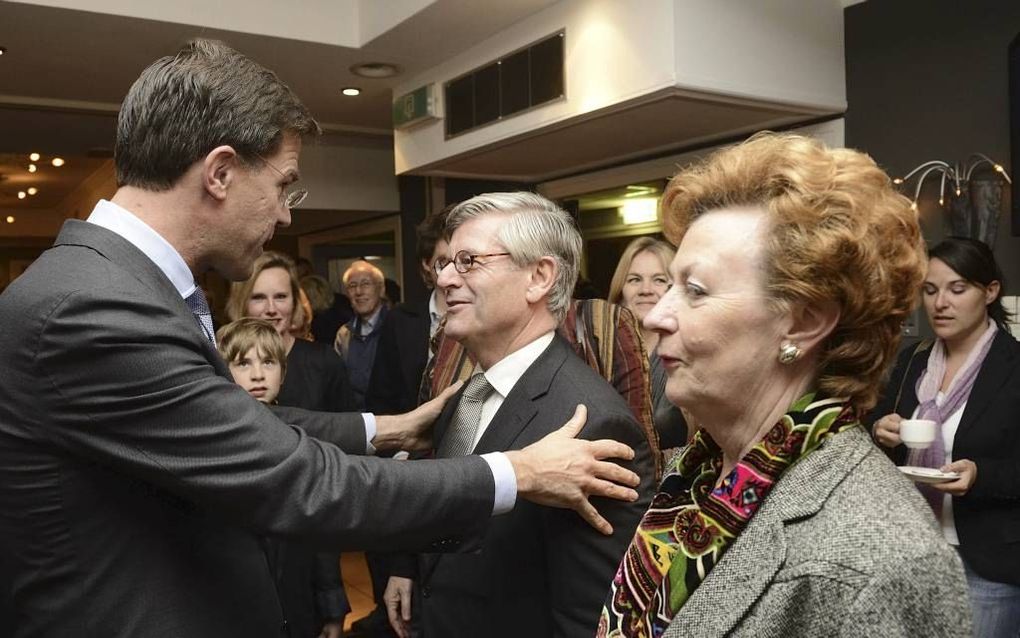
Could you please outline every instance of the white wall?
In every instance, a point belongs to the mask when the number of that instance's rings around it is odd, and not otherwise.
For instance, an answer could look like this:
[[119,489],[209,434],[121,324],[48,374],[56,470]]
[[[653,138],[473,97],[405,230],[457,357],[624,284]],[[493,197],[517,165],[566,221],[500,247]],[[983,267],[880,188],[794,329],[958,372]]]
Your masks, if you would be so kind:
[[402,173],[506,139],[671,87],[837,111],[845,110],[845,93],[842,7],[839,0],[565,0],[533,15],[438,66],[407,80],[394,89],[397,96],[435,81],[441,101],[443,83],[557,31],[565,29],[566,99],[447,140],[442,120],[394,134],[396,171]]
[[399,196],[397,179],[393,172],[393,149],[389,138],[359,138],[351,136],[325,136],[317,140],[309,141],[303,147],[300,160],[301,186],[310,192],[300,208],[317,209],[371,211],[399,211]]
[[677,0],[675,18],[676,74],[678,86],[743,97],[761,98],[785,103],[844,110],[846,106],[843,18],[843,8],[839,0]]
[[437,82],[440,101],[443,83],[565,28],[566,98],[446,141],[443,120],[395,133],[396,172],[401,173],[437,160],[568,119],[670,86],[674,85],[673,0],[564,0],[527,18],[439,66],[409,79],[395,88],[395,95],[401,95],[430,82]]
[[168,2],[161,0],[13,0],[17,2],[183,24],[356,48],[387,31],[429,5],[436,0],[301,0],[294,2],[274,0],[175,0]]

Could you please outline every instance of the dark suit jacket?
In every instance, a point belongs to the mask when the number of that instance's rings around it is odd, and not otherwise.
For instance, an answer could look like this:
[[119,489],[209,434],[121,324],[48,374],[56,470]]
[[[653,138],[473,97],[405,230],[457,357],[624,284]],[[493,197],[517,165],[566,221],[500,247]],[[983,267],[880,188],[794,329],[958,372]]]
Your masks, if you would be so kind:
[[366,410],[379,414],[393,414],[406,412],[417,407],[419,386],[427,362],[431,323],[427,301],[417,304],[401,304],[392,309],[386,316],[380,328],[381,332],[371,375],[371,379],[366,397]]
[[16,636],[147,637],[280,636],[281,614],[259,535],[298,538],[322,548],[469,547],[490,519],[493,497],[492,475],[484,461],[476,457],[413,464],[346,456],[333,442],[350,451],[364,450],[365,436],[360,417],[282,410],[290,428],[231,381],[230,373],[172,284],[150,260],[123,238],[94,224],[68,220],[54,245],[0,297],[0,548],[17,616]]
[[[567,422],[579,402],[588,406],[588,420],[580,436],[589,439],[611,438],[633,446],[637,457],[625,466],[642,476],[638,501],[631,503],[592,498],[592,503],[614,526],[614,534],[609,538],[592,529],[576,512],[519,502],[511,513],[493,519],[479,554],[453,556],[425,555],[419,559],[418,581],[423,599],[419,610],[426,638],[465,636],[493,636],[592,637],[614,573],[650,500],[653,490],[654,464],[645,435],[621,396],[571,351],[570,346],[558,335],[511,391],[476,446],[475,453],[520,449],[538,440]],[[451,401],[436,426],[436,441],[441,441],[458,401]]]
[[[953,498],[953,512],[963,558],[980,575],[989,580],[1020,585],[1020,345],[1007,331],[999,329],[974,383],[954,439],[953,458],[973,460],[977,466],[977,480],[965,496]],[[931,346],[930,342],[919,349],[914,345],[902,351],[881,399],[869,418],[868,423],[894,412],[908,419],[919,404],[914,388],[926,365]],[[892,454],[895,462],[903,463],[907,449],[900,445]]]

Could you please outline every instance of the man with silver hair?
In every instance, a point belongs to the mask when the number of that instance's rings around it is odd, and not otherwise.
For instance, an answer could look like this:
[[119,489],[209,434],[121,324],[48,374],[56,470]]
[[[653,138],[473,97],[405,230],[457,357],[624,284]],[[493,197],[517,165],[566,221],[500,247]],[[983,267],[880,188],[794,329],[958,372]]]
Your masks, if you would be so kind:
[[[600,512],[612,523],[616,533],[609,537],[594,532],[578,515],[531,503],[491,523],[480,553],[456,556],[420,555],[414,566],[390,581],[386,598],[392,624],[400,636],[407,636],[413,613],[426,638],[449,636],[592,636],[608,585],[627,545],[627,533],[635,528],[653,491],[653,461],[644,433],[620,395],[578,357],[555,331],[566,315],[577,276],[582,242],[571,217],[552,202],[529,192],[483,194],[455,206],[447,220],[448,256],[436,261],[437,287],[446,294],[447,312],[445,335],[462,343],[477,365],[460,396],[450,401],[435,427],[436,456],[445,457],[519,449],[555,430],[579,403],[588,406],[589,420],[580,437],[616,439],[631,446],[637,455],[625,466],[642,476],[638,501],[631,503],[598,503]],[[421,595],[411,604],[412,581]]]

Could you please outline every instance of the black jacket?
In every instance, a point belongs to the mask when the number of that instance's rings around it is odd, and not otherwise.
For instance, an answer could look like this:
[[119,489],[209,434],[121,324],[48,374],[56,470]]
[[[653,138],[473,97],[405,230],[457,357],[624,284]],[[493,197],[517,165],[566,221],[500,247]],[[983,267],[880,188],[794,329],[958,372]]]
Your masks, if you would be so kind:
[[[953,460],[969,459],[977,465],[977,480],[965,496],[953,498],[953,512],[963,558],[980,575],[989,580],[1020,585],[1020,345],[1007,331],[1000,329],[974,383],[957,431],[953,448]],[[917,407],[916,382],[926,367],[931,343],[904,348],[879,402],[866,421],[870,424],[893,412],[909,419]],[[902,445],[890,452],[895,462],[903,463],[907,449]]]

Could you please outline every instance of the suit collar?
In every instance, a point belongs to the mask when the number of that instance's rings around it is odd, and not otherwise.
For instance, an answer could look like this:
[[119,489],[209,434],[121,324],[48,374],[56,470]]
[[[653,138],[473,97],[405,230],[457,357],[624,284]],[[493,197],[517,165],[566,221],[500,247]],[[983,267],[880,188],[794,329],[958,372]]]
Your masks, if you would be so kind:
[[789,468],[766,499],[762,507],[672,621],[678,632],[667,631],[666,637],[685,635],[712,636],[729,634],[769,586],[786,559],[787,549],[784,531],[785,523],[811,517],[818,513],[833,492],[874,447],[863,428],[853,427],[834,436]]
[[112,231],[133,245],[160,268],[175,287],[183,299],[195,291],[196,285],[193,274],[176,248],[151,227],[131,212],[112,202],[100,199],[87,221]]
[[958,428],[958,435],[973,426],[982,413],[999,393],[1002,386],[1012,377],[1011,373],[1019,361],[1017,341],[1004,329],[1000,328],[997,333],[975,380]]
[[477,444],[475,453],[483,453],[508,450],[521,432],[534,418],[538,411],[537,400],[547,394],[555,376],[564,362],[566,356],[573,356],[570,352],[569,347],[558,335],[554,335],[549,345],[520,378],[493,417],[489,425]]
[[176,308],[181,316],[187,318],[187,323],[192,326],[199,338],[206,348],[208,357],[220,375],[231,379],[229,371],[216,349],[209,341],[177,289],[160,268],[134,245],[116,233],[98,225],[71,218],[65,222],[53,246],[80,246],[94,251],[114,263],[137,280],[144,287],[160,297],[168,308]]

